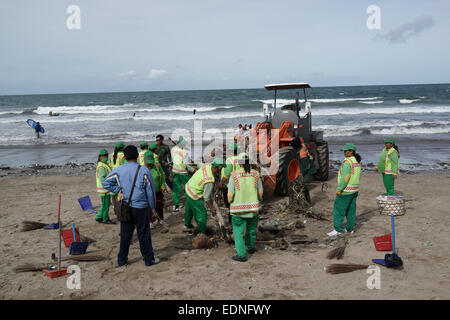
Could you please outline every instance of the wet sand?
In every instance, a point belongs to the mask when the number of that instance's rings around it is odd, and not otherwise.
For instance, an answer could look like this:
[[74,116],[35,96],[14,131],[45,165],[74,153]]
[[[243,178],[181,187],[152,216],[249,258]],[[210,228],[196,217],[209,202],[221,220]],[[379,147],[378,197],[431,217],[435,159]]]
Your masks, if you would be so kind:
[[[370,264],[372,258],[383,258],[385,253],[375,251],[372,238],[390,232],[390,217],[378,214],[375,198],[383,192],[381,177],[370,171],[363,171],[360,194],[357,201],[357,214],[355,234],[346,236],[349,242],[343,260],[328,260],[325,255],[336,245],[325,234],[332,230],[332,209],[336,184],[335,177],[331,178],[326,191],[317,186],[311,192],[315,210],[322,212],[330,221],[318,220],[301,216],[296,212],[283,213],[276,210],[261,215],[261,223],[270,220],[303,219],[306,225],[299,233],[318,240],[310,245],[291,245],[286,251],[258,244],[258,250],[246,263],[237,263],[230,258],[235,254],[233,245],[219,241],[219,248],[195,250],[190,248],[191,237],[182,231],[183,213],[168,217],[170,231],[163,234],[161,226],[151,231],[155,254],[164,260],[156,266],[146,267],[142,261],[136,234],[129,253],[130,266],[117,268],[117,257],[119,242],[119,225],[106,225],[95,222],[93,213],[82,212],[76,199],[89,194],[97,210],[100,203],[96,193],[94,173],[91,169],[68,176],[57,172],[58,168],[41,170],[54,173],[38,175],[32,173],[28,176],[15,173],[0,178],[0,193],[2,197],[2,209],[0,215],[1,241],[0,280],[0,299],[450,299],[450,257],[448,253],[450,218],[448,214],[450,181],[450,173],[445,170],[400,175],[395,188],[408,199],[406,215],[396,217],[396,237],[398,253],[404,263],[403,270],[394,270],[381,267],[381,289],[367,289],[366,282],[369,276],[365,270],[335,275],[325,273],[324,267],[332,262]],[[56,222],[58,193],[62,193],[62,223],[75,222],[82,235],[97,240],[89,246],[88,252],[105,255],[107,260],[99,262],[73,262],[81,267],[81,290],[71,290],[66,287],[67,277],[50,279],[41,272],[13,273],[12,268],[25,263],[51,263],[51,254],[57,251],[58,231],[41,229],[27,232],[20,232],[21,221],[28,220],[50,223]],[[272,207],[282,206],[287,198],[270,201]],[[208,226],[213,229],[216,225],[214,219],[208,218]],[[63,244],[63,257],[68,254]],[[112,208],[109,215],[115,219]]]

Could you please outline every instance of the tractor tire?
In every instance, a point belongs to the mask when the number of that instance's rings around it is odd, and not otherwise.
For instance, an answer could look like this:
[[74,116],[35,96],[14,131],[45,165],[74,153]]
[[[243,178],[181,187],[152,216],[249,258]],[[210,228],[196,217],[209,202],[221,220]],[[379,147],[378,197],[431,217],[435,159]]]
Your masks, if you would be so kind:
[[279,150],[279,165],[277,174],[276,179],[276,186],[275,191],[278,195],[283,196],[287,195],[289,190],[290,182],[298,178],[300,171],[300,166],[298,152],[291,147],[286,147]]
[[327,181],[329,176],[329,156],[328,143],[326,142],[322,142],[324,143],[317,144],[317,150],[316,150],[318,166],[317,171],[314,178],[320,181]]

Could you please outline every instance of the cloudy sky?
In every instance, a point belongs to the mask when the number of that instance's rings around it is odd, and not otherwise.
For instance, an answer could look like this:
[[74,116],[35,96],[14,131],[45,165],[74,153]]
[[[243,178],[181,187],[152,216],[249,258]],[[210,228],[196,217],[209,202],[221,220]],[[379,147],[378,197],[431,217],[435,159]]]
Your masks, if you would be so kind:
[[[171,0],[163,1],[141,0],[15,0],[2,2],[0,8],[0,94],[176,90],[236,88],[258,88],[267,83],[299,81],[306,81],[315,86],[331,86],[420,83],[450,83],[450,0],[421,1],[415,0],[340,0],[316,1],[286,0],[275,1],[255,0]],[[369,15],[366,10],[371,4],[380,7],[381,29],[372,31],[366,26]],[[71,15],[66,12],[70,4],[80,7],[80,29],[68,30],[67,21]]]

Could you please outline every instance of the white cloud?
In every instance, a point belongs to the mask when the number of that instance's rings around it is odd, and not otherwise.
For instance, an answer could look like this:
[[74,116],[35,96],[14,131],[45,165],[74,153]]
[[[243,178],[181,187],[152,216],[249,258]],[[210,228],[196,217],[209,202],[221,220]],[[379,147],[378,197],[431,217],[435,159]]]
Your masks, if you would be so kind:
[[131,71],[124,72],[119,74],[120,77],[131,77],[136,75],[136,72],[133,70],[129,70]]
[[148,73],[147,78],[154,79],[162,76],[168,73],[167,72],[167,71],[160,69],[153,69]]

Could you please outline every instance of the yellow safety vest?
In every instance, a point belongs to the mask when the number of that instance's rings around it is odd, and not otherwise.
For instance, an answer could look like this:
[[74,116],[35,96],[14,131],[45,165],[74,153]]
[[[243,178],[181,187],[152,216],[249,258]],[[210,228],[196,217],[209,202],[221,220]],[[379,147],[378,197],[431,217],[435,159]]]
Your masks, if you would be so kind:
[[173,167],[172,169],[173,173],[178,174],[188,174],[188,171],[186,170],[186,166],[183,162],[187,154],[187,151],[177,146],[174,146],[171,150],[173,162]]
[[142,166],[146,165],[145,164],[144,153],[148,150],[143,150],[139,152],[138,161],[138,163]]
[[108,175],[111,171],[111,168],[106,164],[102,162],[98,162],[98,164],[96,170],[96,174],[97,192],[100,194],[107,194],[110,192],[102,187],[102,182],[99,177],[99,170],[100,168],[104,168]]
[[185,192],[187,196],[194,200],[198,200],[202,198],[204,194],[204,188],[205,184],[210,183],[214,183],[215,180],[211,170],[212,166],[211,164],[206,164],[200,169],[202,170],[197,170],[187,183],[186,182],[185,188]]
[[347,185],[343,191],[341,192],[345,194],[355,193],[359,191],[359,186],[361,171],[361,167],[360,163],[357,162],[356,158],[352,156],[352,157],[345,158],[342,164],[341,165],[338,175],[338,184],[341,179],[342,169],[342,168],[346,161],[351,167],[351,173],[350,178]]
[[[234,156],[230,157],[225,161],[231,164],[233,168],[232,171],[233,172],[239,169],[240,167],[239,163],[238,162],[238,156]],[[225,168],[222,168],[221,173],[221,180],[225,175]]]
[[391,147],[388,151],[385,158],[385,165],[384,174],[387,174],[392,175],[393,173],[392,169],[391,156],[394,152],[397,152],[394,147]]
[[253,169],[247,174],[242,167],[236,171],[232,173],[231,177],[235,184],[235,191],[233,199],[230,205],[230,214],[241,214],[253,212],[258,212],[260,209],[260,202],[258,198],[258,182],[259,176],[257,172]]
[[109,161],[109,165],[111,169],[115,169],[117,167],[121,165],[124,158],[124,155],[122,151],[119,151],[117,154],[116,161],[117,162],[113,163],[114,153],[115,152],[111,153]]

